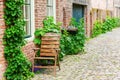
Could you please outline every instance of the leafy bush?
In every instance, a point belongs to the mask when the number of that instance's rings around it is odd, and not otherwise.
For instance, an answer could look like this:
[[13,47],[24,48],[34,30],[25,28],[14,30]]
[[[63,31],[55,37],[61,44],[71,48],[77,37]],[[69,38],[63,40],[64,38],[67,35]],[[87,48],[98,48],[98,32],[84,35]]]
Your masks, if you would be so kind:
[[81,18],[80,23],[78,23],[73,19],[71,20],[72,24],[71,25],[75,26],[77,24],[77,26],[76,26],[78,29],[77,33],[76,34],[72,34],[68,32],[65,30],[63,32],[61,39],[61,43],[60,48],[61,46],[61,57],[63,57],[65,55],[77,54],[79,52],[84,50],[85,38],[85,33],[84,24],[84,20],[82,19]]
[[27,59],[23,53],[21,49],[24,44],[25,44],[24,37],[25,32],[24,31],[24,27],[25,23],[23,17],[22,18],[23,14],[23,13],[21,9],[24,4],[24,0],[6,0],[5,3],[5,12],[4,10],[5,14],[4,17],[7,28],[5,31],[3,39],[5,48],[4,47],[4,51],[5,59],[6,59],[8,64],[5,74],[6,79],[9,80],[26,80],[30,79],[33,75],[32,71],[31,73],[30,70],[31,64]]
[[92,35],[92,37],[95,37],[100,34],[105,33],[112,30],[112,29],[120,26],[120,19],[118,18],[113,18],[107,17],[105,21],[102,23],[98,21],[95,21],[93,28]]
[[35,36],[34,43],[40,46],[41,42],[41,38],[45,33],[50,32],[59,33],[60,35],[60,27],[61,23],[59,23],[55,24],[54,21],[53,17],[46,17],[43,21],[43,27],[41,27],[37,29],[36,30],[34,34],[35,34]]
[[79,26],[79,23],[75,21],[77,20],[75,18],[71,18],[70,24],[68,25],[75,27]]
[[107,31],[111,31],[113,28],[118,27],[118,23],[120,22],[118,18],[113,18],[107,17],[105,21],[102,26],[102,33],[106,33]]
[[116,24],[117,26],[115,27],[120,27],[120,18],[116,18]]
[[102,33],[102,23],[101,22],[97,20],[98,21],[95,21],[93,30],[92,31],[92,37],[96,37],[98,35]]
[[[72,34],[70,33],[65,30],[63,32],[61,35],[60,45],[61,51],[59,56],[61,60],[64,56],[65,55],[72,54],[76,54],[80,51],[83,51],[84,50],[85,36],[84,24],[84,20],[82,19],[80,22],[80,23],[75,22],[72,18],[71,22],[72,21],[71,25],[70,23],[71,27],[73,24],[75,27],[76,23],[78,25],[76,26],[78,29],[77,33],[76,34]],[[52,17],[48,17],[44,20],[43,21],[43,28],[40,28],[35,31],[35,34],[36,38],[34,40],[35,44],[40,45],[41,43],[41,38],[45,33],[50,32],[60,33],[60,25],[59,23],[55,24],[54,24],[53,20],[54,21]]]

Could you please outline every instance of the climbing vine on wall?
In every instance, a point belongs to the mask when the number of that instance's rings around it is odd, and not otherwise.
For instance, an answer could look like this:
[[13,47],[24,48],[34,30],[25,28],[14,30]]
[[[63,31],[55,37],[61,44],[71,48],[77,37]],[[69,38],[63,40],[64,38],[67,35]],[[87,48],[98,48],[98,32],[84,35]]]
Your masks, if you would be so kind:
[[5,48],[4,47],[4,51],[5,59],[6,59],[8,64],[5,74],[6,79],[9,80],[26,80],[30,79],[33,75],[32,71],[31,73],[30,70],[31,64],[26,58],[23,53],[21,49],[24,44],[25,44],[24,37],[25,31],[24,33],[24,28],[25,22],[23,18],[23,15],[22,8],[24,4],[24,0],[6,0],[5,3],[5,11],[4,9],[5,14],[4,16],[6,27],[7,27],[5,31],[3,39]]

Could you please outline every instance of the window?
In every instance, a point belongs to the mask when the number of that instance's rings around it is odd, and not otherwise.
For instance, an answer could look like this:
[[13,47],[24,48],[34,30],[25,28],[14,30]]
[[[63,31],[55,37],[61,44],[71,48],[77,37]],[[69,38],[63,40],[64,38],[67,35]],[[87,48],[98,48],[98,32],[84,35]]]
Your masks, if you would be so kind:
[[55,0],[47,0],[47,16],[53,16],[54,18],[55,21],[56,19],[56,6],[55,8],[56,5]]
[[24,26],[25,33],[26,37],[25,35],[26,38],[30,38],[34,36],[34,0],[25,0],[25,4],[23,8],[24,18],[24,19],[26,23],[25,28]]
[[31,5],[30,7],[31,3],[30,5],[30,0],[25,0],[24,11],[24,19],[26,23],[25,28],[24,28],[26,36],[30,36],[31,34],[31,27],[30,29],[31,25],[31,15],[30,17],[31,11]]

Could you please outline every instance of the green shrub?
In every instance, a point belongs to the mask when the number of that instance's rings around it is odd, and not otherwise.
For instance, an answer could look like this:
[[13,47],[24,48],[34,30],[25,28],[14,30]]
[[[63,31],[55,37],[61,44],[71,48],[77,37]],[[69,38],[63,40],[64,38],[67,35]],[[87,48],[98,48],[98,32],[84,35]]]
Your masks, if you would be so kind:
[[103,21],[102,28],[102,33],[105,33],[112,30],[114,26],[115,27],[116,27],[115,23],[116,25],[115,18],[113,18],[107,17],[105,21],[104,23]]
[[22,10],[21,10],[24,4],[24,0],[6,0],[5,3],[5,12],[4,10],[5,14],[4,17],[7,29],[5,31],[3,39],[4,45],[5,46],[4,51],[5,59],[6,59],[8,64],[7,67],[5,74],[4,74],[7,80],[26,80],[30,79],[33,75],[32,71],[31,73],[30,70],[31,64],[27,59],[23,53],[21,49],[24,44],[25,44],[24,35],[25,34],[24,29],[25,22],[22,16],[23,16],[23,14]]
[[96,22],[95,20],[94,26],[92,27],[94,27],[92,31],[92,37],[96,37],[98,35],[102,33],[102,23],[101,22],[97,20]]
[[[83,51],[84,50],[85,38],[85,32],[84,25],[84,21],[83,19],[79,21],[81,22],[79,23],[76,22],[72,19],[71,27],[73,24],[75,27],[76,23],[78,25],[76,26],[78,29],[77,33],[76,34],[72,34],[68,32],[67,32],[65,29],[61,35],[60,45],[61,51],[59,55],[60,59],[61,60],[64,56],[65,55],[72,54],[76,54],[80,51]],[[36,38],[34,40],[35,44],[40,45],[41,41],[41,38],[45,33],[50,32],[60,33],[60,25],[59,23],[55,24],[54,24],[53,20],[54,21],[52,17],[46,17],[48,18],[44,20],[43,23],[43,28],[40,28],[35,31],[35,34]]]
[[[79,52],[84,50],[85,38],[85,33],[84,24],[84,20],[82,19],[81,18],[80,23],[77,23],[74,19],[74,22],[72,17],[71,23],[72,22],[71,26],[74,26],[78,28],[78,29],[77,33],[72,33],[74,34],[67,32],[68,31],[64,30],[61,38],[61,46],[60,44],[61,50],[61,55],[64,55],[62,56],[67,55],[77,54]],[[77,25],[77,26],[74,25],[78,24]]]
[[120,27],[120,18],[116,18],[116,24],[117,26],[115,27]]
[[100,34],[105,33],[112,30],[112,29],[120,26],[120,19],[118,18],[113,18],[107,17],[105,21],[102,23],[101,22],[97,20],[98,21],[95,21],[92,32],[92,37],[95,37],[99,35]]

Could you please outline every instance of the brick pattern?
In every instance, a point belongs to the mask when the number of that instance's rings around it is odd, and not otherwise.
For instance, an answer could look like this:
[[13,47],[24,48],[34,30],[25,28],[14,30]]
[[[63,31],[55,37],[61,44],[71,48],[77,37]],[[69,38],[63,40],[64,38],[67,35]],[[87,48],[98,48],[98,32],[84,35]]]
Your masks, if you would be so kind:
[[[72,2],[71,1],[61,0],[56,0],[56,21],[58,22],[62,22],[62,26],[68,26],[71,18],[72,16]],[[42,22],[44,18],[45,18],[47,14],[45,13],[47,13],[47,9],[46,4],[47,4],[46,0],[35,0],[35,27],[38,28],[42,26],[43,25]]]
[[3,18],[4,12],[3,10],[4,6],[4,0],[0,0],[0,72],[1,70],[0,75],[0,80],[3,78],[3,73],[4,73],[6,68],[6,64],[7,64],[4,57],[4,46],[2,45],[3,43],[2,44],[3,40],[2,40],[4,33],[5,27],[5,23]]
[[38,28],[42,26],[42,22],[44,18],[45,18],[47,14],[45,13],[47,12],[46,9],[47,11],[46,7],[47,9],[46,4],[47,4],[46,0],[35,0],[35,27]]
[[29,61],[33,62],[34,54],[34,50],[33,49],[35,48],[35,44],[33,42],[29,42],[22,48],[24,49],[22,49],[24,54],[25,54]]
[[72,2],[71,1],[63,0],[57,0],[56,5],[57,3],[56,8],[56,14],[57,22],[62,22],[62,26],[67,27],[69,24],[70,20],[72,16]]
[[[58,22],[62,22],[62,26],[68,26],[71,18],[72,16],[72,2],[71,1],[63,0],[56,0],[56,21]],[[47,4],[46,0],[35,0],[35,27],[38,28],[42,26],[43,25],[42,22],[44,18],[45,18],[47,14],[45,13],[47,13],[47,9],[46,4]]]

